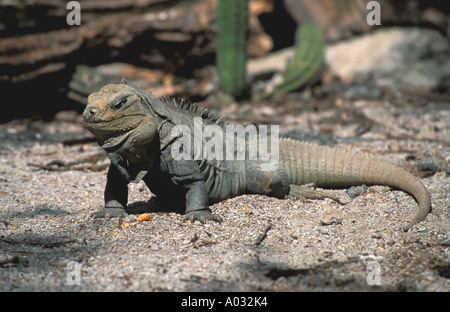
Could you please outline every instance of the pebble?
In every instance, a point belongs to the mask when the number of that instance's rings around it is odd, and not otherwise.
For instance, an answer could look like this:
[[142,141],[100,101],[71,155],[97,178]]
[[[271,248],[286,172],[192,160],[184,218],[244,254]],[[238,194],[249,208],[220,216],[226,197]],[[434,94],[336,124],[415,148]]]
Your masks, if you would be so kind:
[[320,225],[327,225],[338,224],[342,224],[342,218],[338,215],[338,211],[331,206],[327,206],[322,213],[321,217],[320,218]]
[[323,234],[330,235],[330,232],[328,231],[329,230],[321,227],[320,227],[316,230],[320,233]]
[[153,251],[157,251],[161,248],[156,244],[152,244],[148,247]]
[[427,171],[436,172],[441,171],[441,167],[433,162],[423,161],[418,161],[417,165],[417,169],[420,171]]
[[346,191],[349,196],[353,198],[354,197],[361,195],[367,192],[368,192],[369,189],[367,185],[363,184],[364,185],[357,186],[353,186],[347,189]]

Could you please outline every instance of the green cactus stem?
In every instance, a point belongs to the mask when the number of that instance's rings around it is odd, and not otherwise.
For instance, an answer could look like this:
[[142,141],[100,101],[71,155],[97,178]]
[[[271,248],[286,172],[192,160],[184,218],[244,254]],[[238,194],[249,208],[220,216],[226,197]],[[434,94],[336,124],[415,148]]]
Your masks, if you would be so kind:
[[322,73],[324,56],[324,40],[322,31],[316,24],[304,24],[299,27],[296,32],[296,46],[293,59],[287,64],[286,68],[283,72],[276,74],[271,83],[270,90],[264,89],[259,95],[260,98],[275,97],[282,95],[288,92],[304,88],[317,82],[320,78]]
[[242,94],[245,88],[246,80],[246,42],[248,11],[248,0],[219,0],[217,8],[217,58],[216,62],[219,79],[220,88],[227,93],[233,96],[238,96]]

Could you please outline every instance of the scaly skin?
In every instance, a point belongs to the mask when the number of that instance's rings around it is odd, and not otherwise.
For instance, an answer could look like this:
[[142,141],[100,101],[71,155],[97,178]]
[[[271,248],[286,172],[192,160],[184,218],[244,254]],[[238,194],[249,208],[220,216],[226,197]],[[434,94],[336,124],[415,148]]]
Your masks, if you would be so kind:
[[[425,219],[431,208],[431,201],[429,192],[416,177],[402,169],[382,161],[341,149],[315,145],[289,139],[279,139],[279,163],[276,170],[268,171],[261,170],[264,162],[260,160],[251,160],[246,153],[246,160],[175,160],[170,152],[173,147],[184,148],[180,136],[172,136],[173,127],[184,124],[192,130],[194,117],[201,117],[204,125],[214,125],[226,127],[219,117],[188,103],[158,99],[144,90],[125,81],[121,84],[104,86],[100,91],[89,96],[88,103],[83,115],[85,125],[97,138],[100,146],[105,149],[111,161],[104,195],[105,207],[102,211],[95,213],[94,217],[104,217],[126,215],[128,191],[128,183],[143,180],[153,193],[157,195],[158,203],[166,207],[181,206],[185,208],[185,219],[192,221],[198,220],[204,223],[208,220],[221,221],[220,217],[211,213],[210,204],[242,194],[261,194],[281,198],[303,196],[302,188],[297,186],[312,183],[319,187],[340,188],[363,184],[372,185],[376,184],[385,185],[402,190],[412,195],[419,204],[417,215],[402,228],[407,231],[415,224]],[[321,192],[318,197],[328,197]],[[250,144],[247,139],[243,144]],[[253,137],[248,140],[257,140]]]

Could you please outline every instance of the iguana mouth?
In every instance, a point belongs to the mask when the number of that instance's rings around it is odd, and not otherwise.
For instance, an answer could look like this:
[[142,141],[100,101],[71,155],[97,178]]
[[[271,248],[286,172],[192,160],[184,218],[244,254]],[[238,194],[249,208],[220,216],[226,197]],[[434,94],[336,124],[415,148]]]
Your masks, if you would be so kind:
[[108,124],[113,122],[117,122],[121,120],[124,120],[125,123],[128,119],[134,120],[133,119],[138,116],[143,117],[146,115],[138,114],[133,114],[122,117],[106,120],[101,119],[96,117],[87,116],[83,116],[84,118],[84,123],[87,124]]
[[90,118],[88,121],[85,117],[84,122],[84,124],[93,124],[106,123],[106,122],[100,119]]

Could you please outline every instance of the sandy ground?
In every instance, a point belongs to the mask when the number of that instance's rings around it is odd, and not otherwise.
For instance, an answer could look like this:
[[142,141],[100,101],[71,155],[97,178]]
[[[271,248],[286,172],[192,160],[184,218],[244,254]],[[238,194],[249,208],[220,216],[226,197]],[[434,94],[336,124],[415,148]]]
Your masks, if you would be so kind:
[[[346,204],[341,205],[329,200],[282,200],[256,195],[236,197],[216,204],[211,209],[223,217],[223,224],[184,223],[182,214],[154,210],[148,203],[150,193],[144,184],[130,184],[129,209],[132,213],[122,220],[91,219],[90,215],[102,206],[108,160],[96,143],[66,142],[91,136],[83,129],[80,116],[72,112],[62,112],[51,122],[36,120],[17,120],[0,126],[0,291],[344,291],[450,291],[450,245],[449,198],[450,180],[447,169],[450,161],[450,108],[448,102],[438,97],[393,95],[373,100],[361,100],[339,95],[335,97],[293,94],[286,100],[224,107],[221,112],[236,123],[246,119],[260,123],[280,124],[283,131],[295,129],[327,136],[336,144],[387,160],[419,175],[416,164],[420,161],[432,162],[441,170],[422,180],[432,195],[433,211],[425,220],[406,234],[398,228],[415,213],[417,205],[410,195],[384,187],[372,187],[371,191],[351,199],[344,190],[330,190]],[[338,224],[320,225],[324,212],[342,221]],[[273,225],[260,244],[255,244],[269,224]],[[151,219],[139,223],[138,218],[146,210]]]

